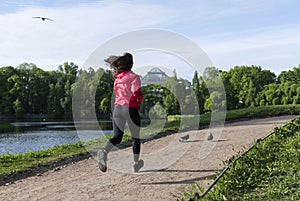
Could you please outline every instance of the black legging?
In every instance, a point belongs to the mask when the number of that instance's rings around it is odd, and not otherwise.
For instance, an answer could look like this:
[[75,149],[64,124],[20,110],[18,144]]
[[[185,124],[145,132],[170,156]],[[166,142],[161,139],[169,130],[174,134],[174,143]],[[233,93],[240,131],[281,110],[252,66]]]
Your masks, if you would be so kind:
[[134,156],[134,160],[136,163],[139,159],[140,149],[140,141],[139,137],[140,131],[140,116],[137,108],[127,108],[119,105],[114,109],[113,113],[113,117],[112,119],[113,125],[114,135],[107,143],[105,147],[105,149],[108,153],[113,147],[113,146],[119,144],[122,140],[124,132],[126,122],[127,122],[131,133],[132,141],[132,145]]

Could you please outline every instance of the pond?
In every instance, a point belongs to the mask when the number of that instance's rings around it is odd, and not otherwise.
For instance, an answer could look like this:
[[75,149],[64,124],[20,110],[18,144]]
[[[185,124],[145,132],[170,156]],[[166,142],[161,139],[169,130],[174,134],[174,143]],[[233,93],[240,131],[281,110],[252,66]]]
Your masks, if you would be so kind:
[[104,134],[109,134],[113,133],[111,123],[110,121],[99,122],[102,129],[100,131],[98,126],[96,129],[93,122],[84,122],[83,126],[80,132],[84,132],[84,136],[80,135],[80,138],[79,138],[73,122],[21,122],[11,123],[15,128],[15,132],[9,133],[0,134],[0,155],[3,154],[8,153],[12,154],[17,153],[23,153],[31,151],[37,151],[46,149],[58,145],[77,143],[79,140],[84,141],[90,140],[101,136],[101,131]]

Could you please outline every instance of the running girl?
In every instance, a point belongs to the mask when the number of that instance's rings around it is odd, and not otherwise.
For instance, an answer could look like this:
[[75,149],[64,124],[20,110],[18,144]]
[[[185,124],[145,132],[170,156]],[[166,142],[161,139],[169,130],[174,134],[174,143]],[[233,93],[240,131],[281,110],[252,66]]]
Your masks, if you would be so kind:
[[140,90],[141,84],[139,76],[135,74],[131,71],[133,64],[133,56],[129,53],[124,53],[124,56],[111,56],[103,61],[107,62],[113,69],[115,74],[114,89],[115,99],[113,115],[112,119],[114,134],[112,138],[108,141],[105,147],[98,152],[99,162],[99,167],[101,171],[106,172],[107,170],[107,154],[113,147],[121,142],[123,137],[126,122],[128,123],[129,129],[131,133],[134,163],[133,168],[134,172],[138,172],[144,165],[144,160],[139,159],[141,146],[139,135],[140,135],[140,116],[138,110],[140,109],[140,105],[144,99],[144,97]]

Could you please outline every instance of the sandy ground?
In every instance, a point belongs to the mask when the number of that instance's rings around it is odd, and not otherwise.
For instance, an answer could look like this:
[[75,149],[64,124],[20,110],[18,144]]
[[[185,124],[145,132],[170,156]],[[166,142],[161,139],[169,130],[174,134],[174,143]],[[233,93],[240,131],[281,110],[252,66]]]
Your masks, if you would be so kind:
[[[80,201],[85,200],[107,200],[111,201],[116,200],[128,201],[143,200],[149,201],[168,200],[175,200],[176,196],[180,195],[182,189],[188,189],[193,183],[198,182],[206,189],[215,176],[215,171],[222,168],[222,161],[227,160],[232,155],[249,147],[256,139],[264,137],[268,134],[276,127],[286,123],[295,116],[283,116],[277,117],[246,121],[227,124],[223,129],[222,135],[218,138],[216,133],[213,141],[207,141],[207,135],[212,132],[216,131],[206,129],[175,134],[147,142],[142,145],[142,157],[145,161],[145,165],[139,173],[132,174],[132,161],[131,148],[128,148],[109,153],[108,170],[106,173],[102,173],[98,168],[96,159],[92,158],[80,161],[74,164],[69,164],[61,168],[55,170],[51,170],[35,176],[20,180],[6,186],[0,186],[0,200],[6,201],[13,200],[76,200]],[[184,143],[178,141],[179,137],[189,134],[189,140]]]

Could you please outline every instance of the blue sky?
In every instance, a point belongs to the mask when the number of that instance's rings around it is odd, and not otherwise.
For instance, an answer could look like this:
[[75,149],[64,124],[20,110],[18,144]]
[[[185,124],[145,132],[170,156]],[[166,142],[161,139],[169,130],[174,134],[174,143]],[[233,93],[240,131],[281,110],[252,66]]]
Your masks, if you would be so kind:
[[[97,47],[116,36],[128,32],[148,28],[154,28],[168,30],[182,35],[193,41],[205,51],[216,67],[226,71],[237,65],[258,65],[265,69],[269,69],[278,75],[283,70],[287,70],[300,64],[300,15],[298,11],[300,7],[300,2],[295,0],[271,0],[267,1],[255,0],[245,1],[241,0],[187,1],[127,1],[57,0],[48,1],[44,0],[6,0],[0,2],[0,56],[0,66],[6,66],[11,65],[15,67],[24,62],[33,62],[39,67],[46,70],[54,70],[65,61],[74,61],[80,66]],[[172,72],[174,68],[181,76],[191,79],[194,69],[178,59],[160,52],[143,52],[135,55],[136,61],[136,68],[147,66],[164,66]],[[54,22],[31,18],[34,16],[43,16],[51,18]]]

